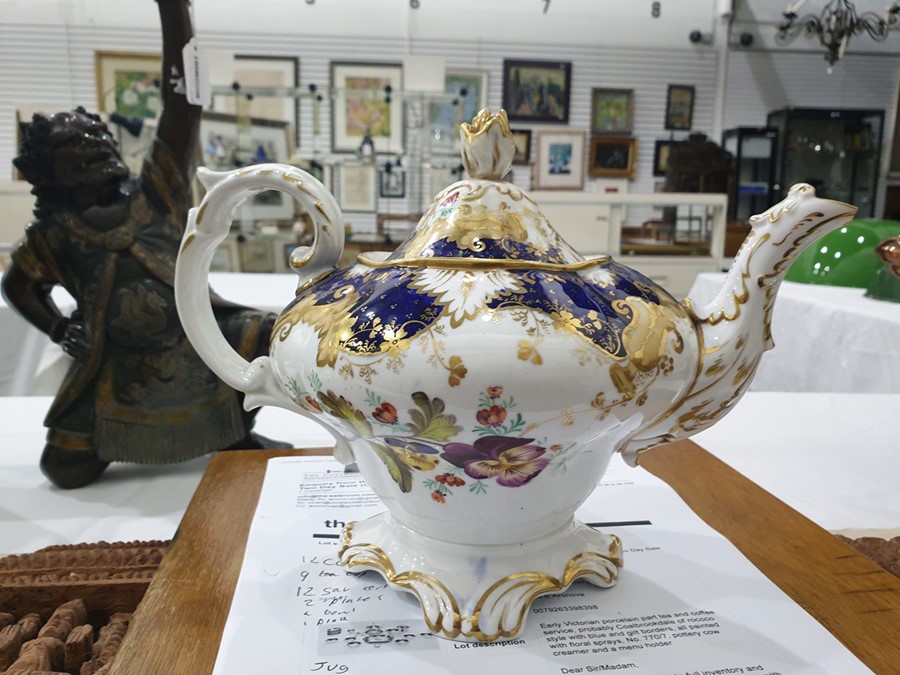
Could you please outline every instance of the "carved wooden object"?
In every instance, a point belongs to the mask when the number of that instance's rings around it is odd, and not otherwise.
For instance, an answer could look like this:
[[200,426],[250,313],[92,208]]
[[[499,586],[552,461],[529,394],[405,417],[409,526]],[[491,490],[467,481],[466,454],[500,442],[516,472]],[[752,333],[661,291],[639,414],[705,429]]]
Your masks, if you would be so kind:
[[161,541],[137,541],[48,547],[29,554],[0,557],[0,672],[4,675],[102,675],[108,672],[126,633],[132,616],[170,543]]

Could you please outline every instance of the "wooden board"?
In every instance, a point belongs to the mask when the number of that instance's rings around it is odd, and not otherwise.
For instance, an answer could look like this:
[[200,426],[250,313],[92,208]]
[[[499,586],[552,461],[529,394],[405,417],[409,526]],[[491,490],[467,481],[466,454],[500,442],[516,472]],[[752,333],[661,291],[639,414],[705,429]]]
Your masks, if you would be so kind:
[[834,635],[852,652],[878,674],[900,673],[900,580],[761,488],[691,441],[681,441],[654,449],[641,456],[640,465],[669,484],[689,506],[711,526],[725,536],[759,569]]

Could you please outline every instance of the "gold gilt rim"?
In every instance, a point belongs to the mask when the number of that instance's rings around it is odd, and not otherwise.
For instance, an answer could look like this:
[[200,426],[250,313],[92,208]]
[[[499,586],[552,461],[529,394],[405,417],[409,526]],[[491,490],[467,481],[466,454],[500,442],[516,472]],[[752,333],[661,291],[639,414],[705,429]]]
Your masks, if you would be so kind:
[[[621,542],[616,535],[610,535],[610,545],[608,555],[590,551],[581,552],[569,560],[560,579],[544,572],[523,572],[511,574],[491,585],[478,600],[470,617],[462,616],[456,598],[445,585],[432,575],[414,571],[397,573],[387,554],[377,545],[366,543],[351,543],[353,523],[347,523],[341,537],[341,548],[338,555],[341,565],[348,568],[361,567],[378,571],[388,583],[414,593],[421,603],[423,599],[417,588],[418,583],[438,590],[449,602],[453,620],[452,629],[447,630],[442,627],[444,614],[440,612],[433,622],[423,610],[423,619],[431,632],[453,639],[461,636],[484,642],[492,642],[502,638],[512,638],[519,634],[532,603],[539,596],[564,590],[581,577],[594,576],[610,586],[618,579],[618,569],[622,569]],[[480,616],[488,602],[492,600],[494,607],[508,592],[517,592],[523,585],[532,587],[520,611],[514,626],[510,629],[499,628],[495,633],[484,633],[480,627]],[[590,564],[599,561],[614,567],[605,576]],[[492,598],[493,593],[506,584],[513,584],[497,598]],[[466,623],[473,627],[469,630],[462,629]],[[357,555],[364,557],[356,560]]]
[[361,253],[357,258],[357,263],[376,269],[383,269],[393,267],[437,268],[442,269],[531,269],[560,272],[577,271],[609,263],[613,259],[607,255],[603,255],[571,263],[553,263],[529,260],[484,258],[459,258],[441,257],[419,258],[407,258],[376,260]]

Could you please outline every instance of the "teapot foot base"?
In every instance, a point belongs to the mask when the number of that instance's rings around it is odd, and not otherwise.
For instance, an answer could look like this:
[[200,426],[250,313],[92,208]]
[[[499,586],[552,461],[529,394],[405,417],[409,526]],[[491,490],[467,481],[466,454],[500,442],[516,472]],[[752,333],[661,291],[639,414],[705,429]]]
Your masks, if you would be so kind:
[[339,555],[340,564],[350,571],[377,571],[391,587],[417,595],[427,627],[437,635],[459,641],[473,642],[515,638],[523,629],[531,602],[541,595],[563,591],[578,578],[601,587],[609,587],[616,583],[622,563],[622,547],[618,536],[600,533],[576,521],[547,536],[520,544],[465,544],[444,542],[420,535],[392,520],[386,512],[365,520],[348,523],[344,530]]

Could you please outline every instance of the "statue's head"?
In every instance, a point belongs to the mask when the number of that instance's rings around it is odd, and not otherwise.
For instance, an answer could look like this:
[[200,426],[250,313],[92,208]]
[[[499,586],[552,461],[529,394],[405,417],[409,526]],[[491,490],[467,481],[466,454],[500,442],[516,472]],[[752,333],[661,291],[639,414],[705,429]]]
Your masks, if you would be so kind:
[[90,114],[80,107],[73,111],[50,114],[35,114],[31,123],[24,126],[21,154],[12,161],[28,182],[38,188],[68,189],[91,186],[129,177],[129,171],[122,159],[115,142],[107,127],[97,115]]

